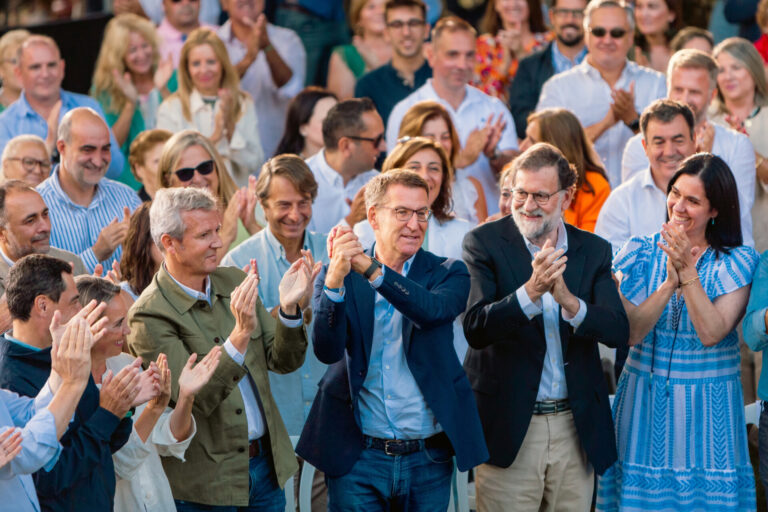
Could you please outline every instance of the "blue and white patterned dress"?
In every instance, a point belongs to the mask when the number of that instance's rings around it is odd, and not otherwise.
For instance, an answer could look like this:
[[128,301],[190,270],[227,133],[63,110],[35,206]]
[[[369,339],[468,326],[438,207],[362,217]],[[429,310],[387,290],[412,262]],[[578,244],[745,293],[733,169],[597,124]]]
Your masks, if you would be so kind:
[[[599,480],[597,510],[648,511],[744,511],[755,510],[755,480],[748,453],[740,372],[740,357],[737,334],[734,330],[715,346],[707,347],[702,344],[695,331],[682,296],[673,295],[653,330],[631,350],[618,384],[613,410],[619,459]],[[656,245],[663,237],[658,233],[649,237],[633,237],[614,257],[614,270],[622,272],[621,292],[632,303],[639,306],[666,280],[667,255]],[[711,247],[701,256],[697,264],[700,281],[710,300],[750,284],[758,262],[758,255],[752,248],[741,246],[717,257]]]

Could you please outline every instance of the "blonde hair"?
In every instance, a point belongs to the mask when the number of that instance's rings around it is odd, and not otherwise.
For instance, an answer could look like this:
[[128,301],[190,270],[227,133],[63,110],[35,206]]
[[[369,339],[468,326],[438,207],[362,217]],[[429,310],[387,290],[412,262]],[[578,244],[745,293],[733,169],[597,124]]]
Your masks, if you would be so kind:
[[232,113],[236,122],[240,118],[244,110],[245,93],[240,90],[240,84],[238,75],[230,60],[225,45],[213,30],[202,27],[191,32],[182,48],[177,72],[179,85],[178,90],[171,98],[178,97],[181,103],[183,115],[187,121],[192,121],[189,98],[194,89],[189,69],[189,55],[192,49],[205,44],[211,47],[222,68],[222,75],[220,87],[229,91],[234,102]]
[[421,136],[424,125],[428,122],[436,118],[442,118],[445,122],[448,128],[450,134],[452,145],[451,151],[449,157],[452,164],[456,162],[460,148],[460,143],[458,135],[450,115],[444,107],[439,103],[435,101],[427,100],[415,104],[406,112],[401,122],[398,138],[407,137],[416,137]]
[[129,13],[121,14],[110,20],[106,27],[103,41],[95,67],[90,95],[100,100],[105,99],[102,103],[105,111],[119,113],[126,104],[127,98],[115,81],[113,74],[115,69],[121,77],[126,71],[125,61],[130,33],[137,33],[151,45],[153,53],[151,73],[156,70],[159,57],[159,41],[153,24],[148,20],[137,15]]
[[[15,30],[12,30],[4,34],[0,39],[0,58],[3,58],[10,49],[19,48],[26,39],[31,36],[30,32],[24,29],[19,29]],[[18,55],[13,55],[13,58],[18,58]]]
[[188,148],[194,146],[200,146],[208,153],[215,164],[218,180],[218,188],[215,193],[223,208],[226,208],[237,189],[235,184],[228,172],[223,160],[209,139],[194,130],[184,130],[172,136],[164,145],[158,165],[158,189],[172,188],[171,176],[175,171],[183,153]]
[[[738,61],[745,67],[751,76],[755,84],[755,95],[754,102],[756,106],[764,106],[768,105],[768,87],[766,83],[765,69],[762,58],[752,43],[743,38],[733,37],[725,40],[718,44],[713,51],[713,56],[716,60],[720,53],[725,52]],[[727,109],[723,95],[718,85],[717,95],[713,102],[715,108],[718,113],[726,113]]]
[[452,218],[451,213],[453,206],[451,197],[453,178],[453,167],[444,149],[440,143],[429,138],[418,136],[397,144],[382,165],[382,173],[390,172],[404,167],[408,160],[423,149],[431,149],[437,154],[441,162],[442,170],[442,180],[438,196],[430,207],[437,220],[443,222]]
[[768,31],[768,0],[760,0],[757,7],[756,14],[756,22],[763,32]]

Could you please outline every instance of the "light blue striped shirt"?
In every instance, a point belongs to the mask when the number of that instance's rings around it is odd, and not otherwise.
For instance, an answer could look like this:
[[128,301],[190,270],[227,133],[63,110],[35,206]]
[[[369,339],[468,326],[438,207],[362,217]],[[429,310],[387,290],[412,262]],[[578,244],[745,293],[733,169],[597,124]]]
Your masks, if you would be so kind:
[[4,389],[0,389],[0,432],[5,432],[7,428],[21,429],[22,437],[22,452],[9,463],[0,468],[0,497],[2,497],[2,509],[23,512],[29,511],[40,512],[40,507],[31,474],[41,468],[50,471],[57,461],[61,450],[57,437],[54,415],[46,408],[53,396],[47,383],[35,399],[24,397]]
[[[318,361],[313,350],[309,347],[303,364],[299,370],[286,374],[268,373],[272,393],[289,435],[294,436],[300,435],[317,391],[319,382],[328,367]],[[279,283],[291,264],[286,258],[285,249],[267,226],[229,252],[222,261],[221,265],[243,268],[252,258],[256,259],[259,270],[259,295],[266,309],[271,310],[279,305]],[[326,235],[316,233],[305,230],[303,249],[311,251],[315,261],[328,263],[326,244]],[[307,329],[308,340],[312,340],[312,322]]]
[[[46,120],[32,108],[26,99],[25,94],[22,92],[18,100],[11,104],[0,116],[0,153],[13,137],[24,134],[34,134],[46,140],[48,128]],[[61,90],[60,95],[62,103],[59,120],[72,109],[80,107],[88,107],[94,110],[106,121],[106,117],[99,103],[94,99],[84,95]],[[110,147],[111,160],[106,176],[116,180],[121,174],[125,163],[125,158],[111,130],[109,130],[111,149]]]
[[130,187],[103,177],[97,186],[92,202],[86,207],[74,203],[61,188],[58,172],[60,167],[56,165],[50,177],[36,187],[50,211],[51,230],[50,244],[54,247],[75,253],[80,257],[88,270],[92,272],[98,263],[102,263],[105,269],[111,268],[112,262],[120,259],[123,247],[119,245],[112,255],[104,261],[99,262],[92,248],[103,228],[115,219],[123,220],[123,207],[128,206],[132,212],[142,203],[139,197]]

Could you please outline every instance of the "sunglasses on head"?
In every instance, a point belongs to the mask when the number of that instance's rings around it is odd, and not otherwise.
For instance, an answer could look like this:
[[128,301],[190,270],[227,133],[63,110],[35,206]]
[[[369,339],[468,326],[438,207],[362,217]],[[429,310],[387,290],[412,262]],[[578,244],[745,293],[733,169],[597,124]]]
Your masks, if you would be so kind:
[[601,38],[606,36],[608,33],[612,39],[621,39],[627,34],[627,30],[622,28],[613,28],[609,30],[603,27],[590,27],[590,33],[596,37]]
[[183,182],[189,181],[193,178],[195,171],[201,175],[207,175],[211,173],[215,169],[215,164],[214,160],[209,160],[203,162],[199,164],[195,167],[183,168],[176,170],[175,173],[179,180]]

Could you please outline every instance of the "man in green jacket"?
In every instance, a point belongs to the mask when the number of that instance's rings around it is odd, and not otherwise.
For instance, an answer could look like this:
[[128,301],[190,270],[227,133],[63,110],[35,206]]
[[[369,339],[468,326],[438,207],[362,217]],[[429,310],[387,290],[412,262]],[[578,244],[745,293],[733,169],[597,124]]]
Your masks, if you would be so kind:
[[[286,504],[282,486],[298,469],[291,443],[270,391],[267,370],[282,373],[294,371],[302,365],[307,345],[298,301],[310,293],[319,265],[312,269],[303,257],[294,263],[280,282],[280,302],[278,320],[268,313],[258,298],[258,270],[253,262],[246,274],[236,268],[218,267],[220,216],[215,199],[208,191],[191,187],[159,190],[150,209],[150,227],[152,238],[164,255],[164,264],[129,312],[130,333],[128,340],[131,351],[145,360],[155,360],[159,353],[165,353],[173,376],[177,377],[192,354],[202,357],[214,346],[223,346],[221,361],[207,386],[196,396],[193,410],[197,431],[185,455],[186,462],[166,457],[163,462],[179,511],[188,511],[225,509],[283,511]],[[177,398],[179,386],[176,379],[172,384],[172,401]]]

